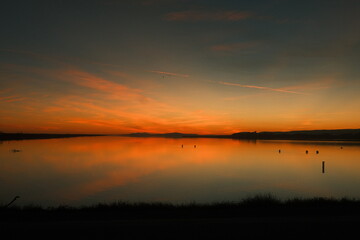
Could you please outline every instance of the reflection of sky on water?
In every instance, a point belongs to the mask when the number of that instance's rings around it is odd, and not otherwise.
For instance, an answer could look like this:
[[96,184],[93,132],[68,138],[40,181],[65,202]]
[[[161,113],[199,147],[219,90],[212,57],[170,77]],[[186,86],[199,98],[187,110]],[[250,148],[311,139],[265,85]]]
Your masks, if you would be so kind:
[[[323,196],[328,197],[360,197],[360,178],[359,174],[360,166],[360,144],[345,142],[267,141],[242,141],[227,139],[183,139],[149,138],[95,137],[4,142],[0,146],[0,202],[7,202],[17,195],[21,196],[17,204],[30,204],[55,205],[62,204],[79,205],[121,200],[128,201],[167,201],[177,203],[194,201],[198,202],[235,201],[248,196],[261,193],[272,193],[282,198]],[[326,171],[322,175],[322,161],[326,162]],[[10,149],[22,149],[17,153],[12,153]],[[305,150],[309,150],[309,154],[305,154]]]
[[280,143],[284,142],[288,144],[297,144],[304,145],[319,146],[326,145],[343,147],[344,146],[352,146],[359,147],[360,143],[359,141],[326,141],[306,140],[258,140],[255,142],[259,142],[266,144],[266,143],[271,144],[276,143]]

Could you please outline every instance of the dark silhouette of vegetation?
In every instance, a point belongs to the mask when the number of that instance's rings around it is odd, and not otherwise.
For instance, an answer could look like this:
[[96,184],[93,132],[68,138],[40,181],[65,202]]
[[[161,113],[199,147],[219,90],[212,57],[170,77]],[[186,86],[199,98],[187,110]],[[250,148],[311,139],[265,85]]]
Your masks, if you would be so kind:
[[238,139],[247,139],[280,140],[360,140],[360,129],[344,129],[340,130],[321,130],[301,131],[279,132],[243,132],[232,134],[232,137]]
[[342,240],[352,236],[357,233],[360,222],[360,200],[352,199],[313,198],[309,199],[294,199],[282,201],[271,195],[262,195],[248,198],[238,202],[223,202],[208,204],[189,203],[185,204],[155,203],[136,203],[116,202],[108,204],[98,204],[90,206],[76,207],[64,206],[45,208],[36,205],[22,207],[16,206],[0,208],[0,223],[2,236],[9,234],[16,239],[33,236],[49,239],[80,238],[102,239],[118,237],[128,239],[143,239],[151,237],[158,239],[230,239],[244,237],[256,238],[273,237],[291,239],[310,237],[337,237]]
[[125,202],[101,203],[88,206],[74,207],[63,205],[56,207],[52,207],[44,208],[40,206],[31,205],[20,207],[15,205],[11,207],[8,206],[18,198],[18,196],[9,204],[1,206],[2,216],[7,215],[6,219],[12,215],[23,216],[29,217],[28,213],[33,213],[32,217],[41,218],[44,216],[61,217],[65,219],[84,218],[88,219],[89,215],[93,214],[97,218],[131,218],[135,217],[140,218],[154,218],[173,217],[190,218],[197,217],[206,218],[241,217],[258,215],[267,216],[289,216],[293,215],[300,216],[338,216],[342,215],[353,216],[360,216],[360,200],[343,198],[342,199],[328,198],[313,198],[305,199],[297,198],[286,200],[281,200],[270,194],[250,197],[238,202],[218,202],[205,204],[197,203],[175,204],[159,202],[147,203],[133,203]]

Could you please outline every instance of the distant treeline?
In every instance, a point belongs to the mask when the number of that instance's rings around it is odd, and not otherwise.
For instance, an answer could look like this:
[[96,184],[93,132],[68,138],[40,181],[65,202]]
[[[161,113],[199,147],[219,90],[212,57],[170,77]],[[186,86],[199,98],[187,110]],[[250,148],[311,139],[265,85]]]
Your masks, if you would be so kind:
[[87,134],[49,134],[29,133],[0,133],[0,141],[14,140],[18,140],[37,139],[43,139],[62,138],[79,137],[86,136],[99,136],[101,135]]
[[241,139],[262,139],[267,140],[265,139],[272,140],[360,140],[360,129],[346,129],[342,130],[323,130],[301,131],[279,132],[242,132],[231,134],[232,138]]

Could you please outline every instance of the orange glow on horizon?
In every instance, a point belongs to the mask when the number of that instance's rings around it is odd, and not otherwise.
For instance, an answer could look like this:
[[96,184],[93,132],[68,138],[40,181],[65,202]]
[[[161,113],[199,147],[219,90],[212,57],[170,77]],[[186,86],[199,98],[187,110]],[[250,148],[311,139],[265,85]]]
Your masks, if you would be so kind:
[[[357,106],[356,101],[340,107],[340,103],[334,102],[332,108],[324,107],[320,108],[323,104],[322,96],[330,95],[331,86],[337,82],[328,78],[324,78],[300,85],[286,86],[276,88],[253,85],[240,84],[224,81],[198,81],[199,87],[194,89],[191,84],[198,80],[188,75],[160,71],[144,72],[147,77],[116,71],[105,71],[105,74],[94,74],[76,67],[68,65],[64,68],[47,69],[8,64],[1,66],[10,71],[17,71],[26,74],[29,79],[39,78],[52,79],[53,86],[61,86],[62,89],[53,88],[52,92],[43,92],[26,85],[18,88],[12,87],[0,91],[0,105],[1,109],[0,128],[1,132],[54,133],[114,134],[134,133],[136,132],[165,133],[175,132],[201,134],[229,134],[245,131],[282,131],[328,129],[344,129],[359,128],[360,111],[354,111]],[[153,78],[159,77],[151,72],[171,75],[175,85],[170,89],[158,84]],[[230,97],[225,91],[255,91],[250,93],[243,94],[239,97]],[[219,94],[218,89],[224,90],[224,95]],[[176,92],[175,88],[183,89]],[[215,86],[215,91],[210,89]]]

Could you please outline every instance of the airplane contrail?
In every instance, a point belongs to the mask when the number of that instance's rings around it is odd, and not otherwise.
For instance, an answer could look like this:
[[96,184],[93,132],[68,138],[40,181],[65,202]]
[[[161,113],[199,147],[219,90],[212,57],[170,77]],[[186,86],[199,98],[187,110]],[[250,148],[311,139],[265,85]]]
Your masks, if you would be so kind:
[[282,92],[287,93],[298,94],[307,95],[304,93],[298,92],[281,89],[275,88],[263,87],[263,86],[245,85],[241,84],[226,82],[220,81],[217,83],[224,85],[234,86],[246,88],[251,88],[267,90],[271,91]]

